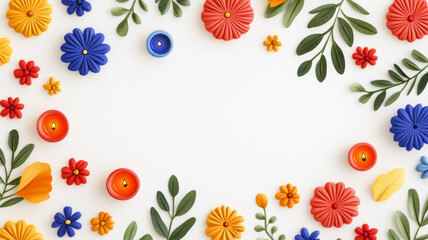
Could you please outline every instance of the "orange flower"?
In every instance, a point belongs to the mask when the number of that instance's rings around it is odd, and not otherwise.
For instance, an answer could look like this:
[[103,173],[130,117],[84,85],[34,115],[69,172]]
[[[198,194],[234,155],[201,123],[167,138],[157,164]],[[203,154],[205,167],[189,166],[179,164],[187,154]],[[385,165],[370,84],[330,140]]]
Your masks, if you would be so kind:
[[16,223],[15,223],[11,221],[6,222],[6,223],[4,227],[0,229],[0,239],[3,240],[44,240],[44,238],[42,234],[37,232],[36,226],[32,225],[27,225],[27,223],[23,220],[21,220]]
[[113,220],[112,222],[112,217],[109,213],[101,212],[100,212],[98,218],[92,218],[91,223],[93,225],[91,229],[93,232],[98,231],[99,234],[103,236],[103,235],[108,234],[110,230],[113,230],[114,222]]
[[21,178],[19,186],[16,194],[22,197],[28,201],[32,203],[39,203],[46,200],[50,198],[49,194],[52,190],[52,182],[51,169],[50,165],[46,163],[36,162],[26,168]]
[[273,49],[276,52],[278,52],[280,47],[282,46],[282,42],[278,41],[278,39],[279,39],[277,35],[271,36],[272,35],[268,35],[267,39],[269,39],[263,42],[263,45],[267,47],[267,51],[271,52]]
[[240,216],[237,216],[237,210],[232,211],[229,207],[222,206],[221,208],[219,207],[211,211],[211,212],[208,216],[206,223],[207,224],[206,235],[214,240],[228,240],[241,239],[242,235],[240,234],[245,231],[245,227],[240,224],[244,222],[244,217]]
[[280,192],[275,195],[275,198],[279,200],[280,200],[280,204],[283,208],[284,207],[288,206],[289,208],[293,208],[295,204],[298,204],[300,200],[300,195],[296,192],[298,191],[297,187],[296,187],[291,184],[287,184],[286,186],[282,185],[281,187],[280,185]]
[[258,193],[256,197],[256,201],[257,205],[261,208],[266,208],[268,204],[268,199],[266,195],[262,193]]
[[272,8],[277,6],[287,1],[288,0],[268,0],[269,4],[270,2],[270,7]]

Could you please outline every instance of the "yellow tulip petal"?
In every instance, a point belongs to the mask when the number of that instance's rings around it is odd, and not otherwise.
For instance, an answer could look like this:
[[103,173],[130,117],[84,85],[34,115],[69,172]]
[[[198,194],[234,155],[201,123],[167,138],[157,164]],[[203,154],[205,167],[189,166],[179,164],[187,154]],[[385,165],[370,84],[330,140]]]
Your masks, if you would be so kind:
[[372,186],[373,198],[375,201],[382,202],[387,200],[388,199],[397,191],[402,187],[405,181],[405,169],[401,168],[397,168],[385,175],[380,175],[375,181]]
[[35,203],[39,203],[46,200],[50,198],[49,194],[52,190],[52,182],[51,169],[50,165],[46,163],[36,162],[31,165],[25,169],[20,182],[16,195],[20,196],[30,202]]

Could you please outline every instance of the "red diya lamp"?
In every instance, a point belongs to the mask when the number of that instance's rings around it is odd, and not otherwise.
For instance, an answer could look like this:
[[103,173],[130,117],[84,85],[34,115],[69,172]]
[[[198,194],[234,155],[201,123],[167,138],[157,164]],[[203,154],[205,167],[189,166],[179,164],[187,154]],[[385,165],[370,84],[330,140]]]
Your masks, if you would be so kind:
[[107,180],[106,184],[107,190],[112,197],[119,200],[128,200],[134,197],[138,193],[140,185],[140,182],[138,177],[132,170],[124,168],[115,170],[111,173]]
[[370,169],[376,164],[377,160],[377,154],[373,146],[368,143],[359,143],[355,145],[349,150],[348,157],[349,164],[355,169],[361,171],[365,171]]
[[48,110],[42,114],[39,118],[37,122],[37,130],[40,137],[49,142],[58,142],[62,140],[67,136],[69,129],[69,124],[67,119],[65,115],[61,112],[57,110]]

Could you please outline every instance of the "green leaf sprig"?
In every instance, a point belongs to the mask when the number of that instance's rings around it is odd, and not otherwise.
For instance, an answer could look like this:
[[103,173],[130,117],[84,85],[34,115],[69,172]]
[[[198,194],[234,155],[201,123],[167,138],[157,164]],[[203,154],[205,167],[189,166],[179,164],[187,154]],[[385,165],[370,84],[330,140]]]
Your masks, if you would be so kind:
[[182,10],[180,6],[190,6],[191,4],[190,0],[175,0],[177,1],[171,0],[155,0],[155,4],[156,2],[158,4],[158,8],[161,14],[161,15],[165,15],[170,9],[172,4],[173,8],[174,16],[178,18],[182,16],[183,14]]
[[[113,16],[121,16],[126,14],[125,18],[121,21],[119,25],[117,26],[116,31],[119,35],[123,37],[127,35],[128,33],[129,27],[128,20],[131,15],[131,17],[135,24],[141,24],[141,19],[137,13],[135,13],[135,6],[137,1],[138,1],[140,8],[146,12],[148,11],[148,8],[146,4],[143,0],[133,0],[131,7],[129,9],[121,7],[116,7],[111,9],[111,12]],[[130,1],[128,0],[117,0],[117,2],[122,3],[126,3]]]
[[[334,31],[336,24],[342,38],[349,47],[353,46],[354,38],[353,28],[359,32],[368,35],[373,35],[377,34],[377,29],[369,23],[349,16],[343,12],[342,7],[345,0],[342,0],[337,4],[325,4],[310,11],[311,14],[316,14],[308,24],[308,28],[312,28],[321,26],[334,19],[331,27],[324,32],[310,35],[306,37],[301,41],[296,50],[297,55],[303,55],[312,51],[326,38],[325,42],[321,50],[312,58],[302,63],[299,67],[297,73],[299,77],[303,76],[308,73],[312,66],[313,61],[319,56],[320,56],[319,60],[316,65],[315,71],[318,82],[322,82],[325,80],[327,73],[327,62],[325,54],[326,48],[331,39],[332,44],[330,56],[335,69],[339,74],[343,74],[345,71],[345,60],[343,52],[335,40]],[[361,14],[365,15],[369,14],[364,8],[352,0],[346,0],[347,3],[356,11]]]
[[283,19],[283,26],[286,28],[290,27],[297,16],[301,11],[304,5],[304,0],[288,0],[283,3],[279,5],[274,7],[270,7],[270,3],[268,3],[267,7],[264,14],[265,18],[270,18],[275,16],[285,11]]
[[[256,219],[263,221],[263,225],[264,226],[260,225],[255,226],[254,230],[257,232],[265,232],[267,236],[270,240],[275,240],[274,235],[278,230],[278,226],[273,226],[269,228],[270,225],[275,223],[277,219],[275,216],[270,217],[269,220],[266,212],[266,208],[263,208],[263,213],[258,213],[255,215]],[[278,238],[278,240],[285,240],[286,236],[282,233]],[[262,237],[260,238],[256,238],[258,239],[267,240],[267,239]]]
[[[414,75],[410,76],[403,71],[397,64],[394,64],[394,69],[387,72],[391,80],[375,80],[370,82],[374,87],[378,87],[379,89],[371,91],[366,90],[360,83],[353,83],[351,86],[351,91],[365,93],[359,99],[360,102],[364,104],[368,102],[373,95],[378,94],[374,102],[374,110],[377,111],[381,107],[383,103],[385,107],[394,103],[400,96],[407,86],[409,86],[407,93],[408,96],[415,87],[419,77],[428,67],[428,58],[420,52],[416,50],[412,50],[412,57],[419,62],[425,64],[425,66],[421,67],[406,57],[402,60],[402,64],[408,69],[416,72]],[[428,81],[428,71],[420,78],[416,88],[417,95],[420,95],[426,88]],[[400,89],[387,98],[387,90],[398,87]]]

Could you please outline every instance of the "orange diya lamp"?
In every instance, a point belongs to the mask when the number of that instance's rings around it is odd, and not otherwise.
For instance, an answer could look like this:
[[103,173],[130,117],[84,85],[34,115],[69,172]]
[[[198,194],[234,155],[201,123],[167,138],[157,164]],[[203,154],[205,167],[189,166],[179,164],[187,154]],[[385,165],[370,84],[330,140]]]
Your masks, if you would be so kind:
[[107,190],[112,197],[119,200],[128,200],[134,197],[138,193],[140,185],[140,182],[138,177],[132,170],[124,168],[115,170],[111,173],[107,180],[106,184]]
[[348,160],[350,165],[355,169],[361,171],[365,171],[370,169],[376,164],[377,160],[377,154],[373,146],[368,143],[358,143],[351,148],[348,154]]
[[39,118],[37,122],[37,130],[40,137],[49,142],[58,142],[62,140],[67,136],[69,129],[69,125],[68,121],[66,117],[62,112],[55,110],[48,110],[42,114]]

